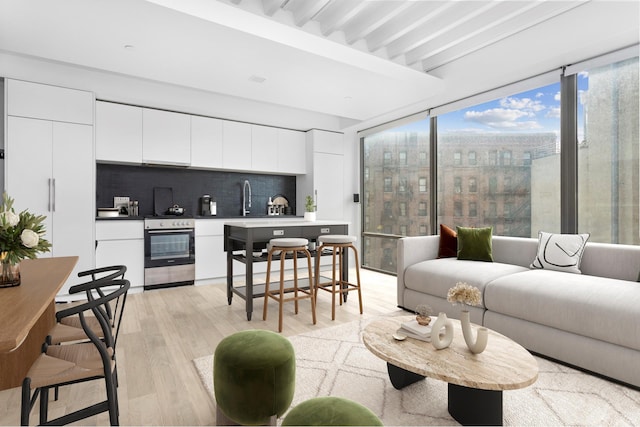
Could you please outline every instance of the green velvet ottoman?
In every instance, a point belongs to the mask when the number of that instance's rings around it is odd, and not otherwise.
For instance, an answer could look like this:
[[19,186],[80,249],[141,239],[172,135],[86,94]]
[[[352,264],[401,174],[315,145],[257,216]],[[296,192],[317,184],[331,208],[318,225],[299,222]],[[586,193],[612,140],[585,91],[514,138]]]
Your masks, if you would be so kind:
[[381,426],[383,425],[380,419],[366,407],[356,402],[344,398],[336,397],[318,397],[306,401],[294,407],[285,417],[281,426]]
[[254,425],[275,424],[275,420],[289,409],[294,394],[295,384],[295,356],[293,348],[289,340],[277,333],[264,330],[247,330],[225,337],[218,345],[214,353],[213,370],[214,389],[217,406],[217,425],[230,424],[230,421],[245,425]]

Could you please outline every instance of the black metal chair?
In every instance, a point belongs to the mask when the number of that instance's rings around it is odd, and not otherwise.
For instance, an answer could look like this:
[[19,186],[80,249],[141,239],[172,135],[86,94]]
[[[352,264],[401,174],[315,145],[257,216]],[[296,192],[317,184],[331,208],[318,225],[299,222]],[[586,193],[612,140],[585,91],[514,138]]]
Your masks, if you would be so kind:
[[[116,265],[84,271],[78,273],[78,277],[84,277],[91,276],[90,282],[72,286],[69,290],[70,295],[84,292],[88,294],[86,300],[89,300],[90,293],[96,292],[100,297],[104,296],[101,286],[94,286],[99,282],[106,282],[118,279],[124,279],[127,268],[123,265]],[[47,344],[57,344],[68,342],[88,340],[81,325],[78,316],[71,316],[69,317],[57,317],[57,323],[51,330],[47,338]],[[105,310],[110,321],[114,335],[116,344],[123,312],[124,301],[126,300],[126,293],[115,301],[105,305]],[[100,336],[101,332],[100,325],[94,317],[88,317],[87,319],[93,331]],[[107,282],[103,286],[108,286]]]
[[[71,316],[78,316],[81,326],[89,341],[64,345],[43,345],[43,351],[32,365],[25,378],[22,385],[21,425],[28,425],[30,413],[36,401],[40,397],[40,425],[61,425],[71,423],[103,412],[108,411],[111,425],[119,425],[119,416],[116,381],[117,375],[115,352],[115,342],[110,321],[104,306],[127,294],[130,284],[127,280],[110,280],[108,290],[101,286],[106,282],[99,280],[84,284],[84,288],[88,290],[93,283],[94,290],[101,287],[104,296],[94,297],[92,292],[88,294],[89,300],[85,303],[60,311],[57,315],[59,319]],[[94,380],[103,378],[105,382],[107,400],[75,411],[53,420],[48,420],[48,397],[50,388]],[[101,326],[102,338],[92,330],[87,319],[92,314]]]

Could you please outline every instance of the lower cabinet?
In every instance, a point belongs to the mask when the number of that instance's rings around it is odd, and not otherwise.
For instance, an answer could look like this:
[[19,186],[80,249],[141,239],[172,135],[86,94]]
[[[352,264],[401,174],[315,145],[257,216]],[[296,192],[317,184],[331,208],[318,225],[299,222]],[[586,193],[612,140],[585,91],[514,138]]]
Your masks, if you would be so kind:
[[96,222],[96,237],[97,245],[95,253],[96,255],[96,268],[114,265],[124,265],[128,268],[124,278],[130,281],[132,288],[138,288],[142,290],[144,283],[144,235],[143,222],[136,220],[100,220]]
[[226,277],[226,254],[224,251],[224,239],[223,235],[224,227],[224,220],[212,219],[200,219],[195,222],[196,226],[195,231],[196,281],[220,278]]

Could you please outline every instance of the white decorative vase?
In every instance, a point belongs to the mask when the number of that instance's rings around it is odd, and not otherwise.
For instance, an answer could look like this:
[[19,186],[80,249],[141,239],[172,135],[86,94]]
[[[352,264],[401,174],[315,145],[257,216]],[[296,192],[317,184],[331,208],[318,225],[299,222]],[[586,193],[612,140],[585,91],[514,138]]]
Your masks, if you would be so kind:
[[305,212],[304,215],[304,220],[307,221],[312,221],[310,222],[316,221],[316,212]]
[[[431,342],[435,349],[438,350],[443,349],[449,347],[453,339],[453,323],[447,318],[446,313],[440,312],[436,320],[432,323],[431,336]],[[445,329],[444,335],[440,336],[441,328]]]
[[477,332],[477,337],[474,336],[470,320],[470,313],[466,310],[462,310],[460,320],[464,338],[467,346],[472,353],[478,354],[484,351],[486,347],[488,339],[488,331],[486,327],[478,327]]

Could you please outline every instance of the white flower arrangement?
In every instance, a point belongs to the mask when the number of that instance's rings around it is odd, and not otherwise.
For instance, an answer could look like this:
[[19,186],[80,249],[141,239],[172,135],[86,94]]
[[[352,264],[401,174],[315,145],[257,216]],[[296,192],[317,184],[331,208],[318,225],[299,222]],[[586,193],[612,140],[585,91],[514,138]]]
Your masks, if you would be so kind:
[[14,200],[4,193],[3,198],[2,205],[0,205],[0,259],[3,263],[16,264],[26,258],[33,259],[41,252],[49,252],[51,245],[47,240],[42,237],[46,231],[43,222],[46,218],[45,216],[37,216],[30,213],[26,210],[16,214],[13,207]]
[[449,289],[447,296],[447,301],[453,304],[460,304],[464,305],[477,306],[482,303],[482,296],[480,290],[476,287],[468,285],[466,282],[457,282],[455,286]]

